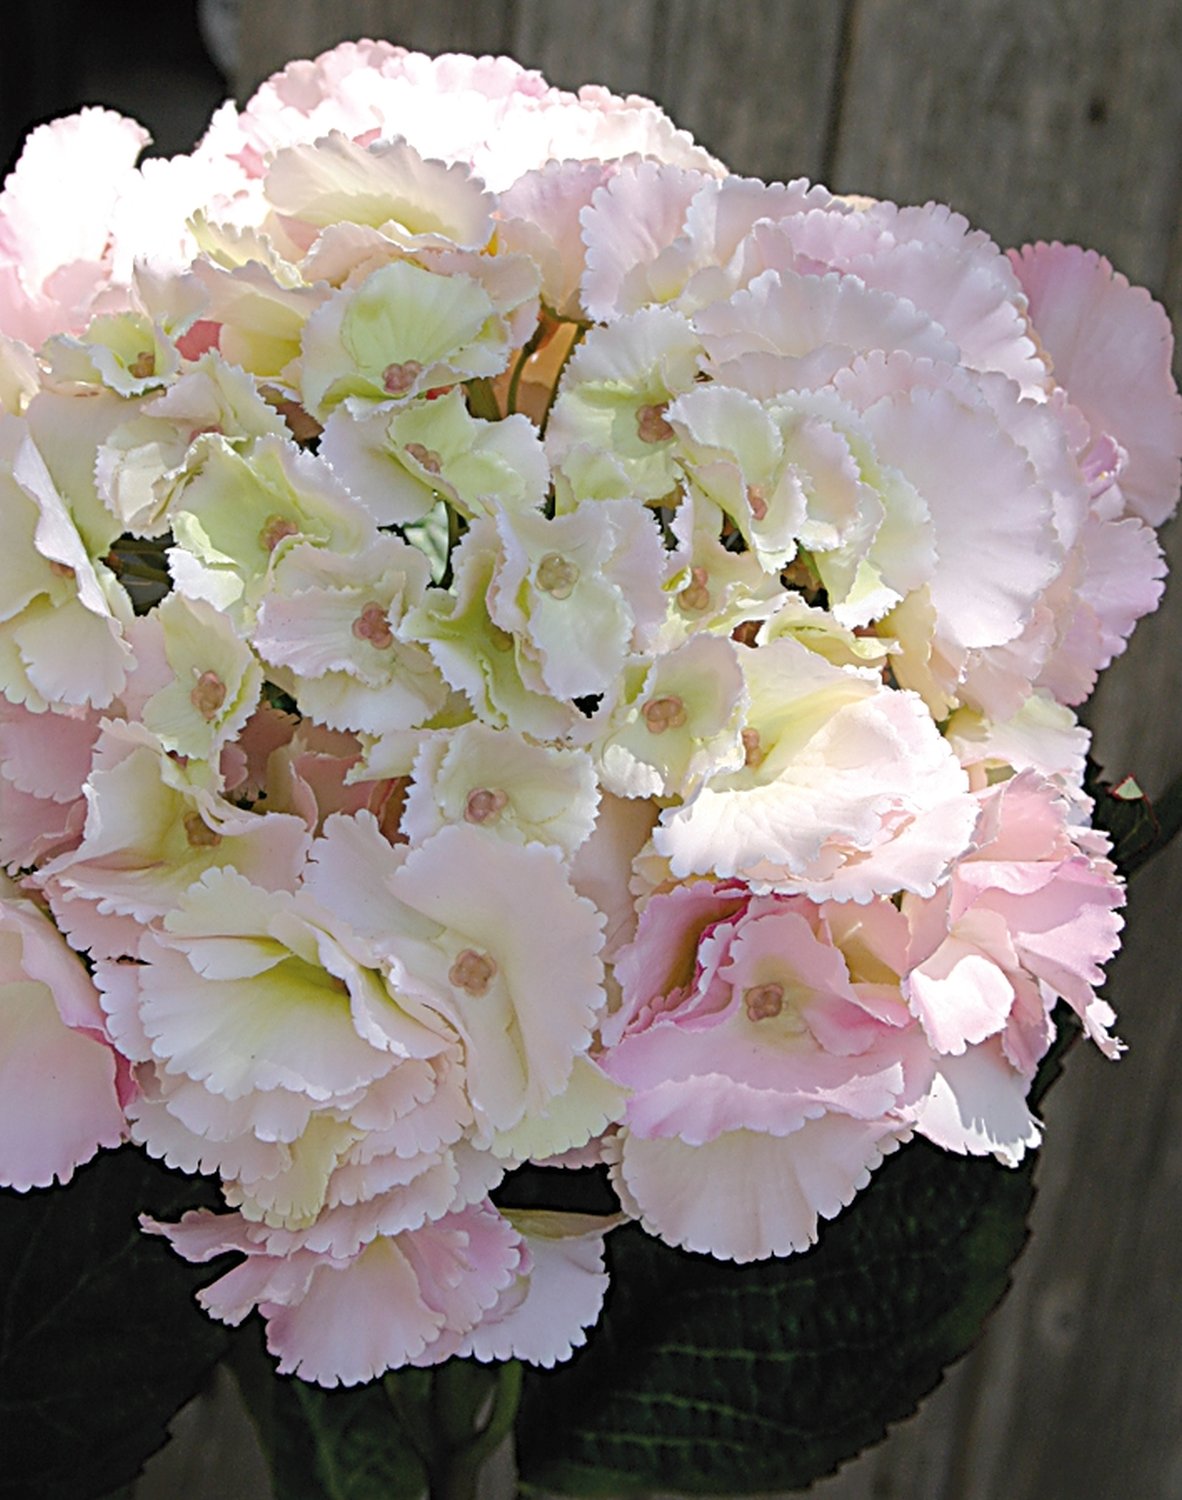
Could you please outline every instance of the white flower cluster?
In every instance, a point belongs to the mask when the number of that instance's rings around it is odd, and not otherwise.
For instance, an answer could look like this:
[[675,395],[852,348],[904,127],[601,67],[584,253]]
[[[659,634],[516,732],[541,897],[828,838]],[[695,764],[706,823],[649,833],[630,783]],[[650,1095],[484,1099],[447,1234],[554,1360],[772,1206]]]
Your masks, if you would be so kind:
[[[0,901],[0,1176],[15,1188],[46,1184],[126,1135],[173,1166],[218,1177],[226,1209],[156,1226],[188,1258],[243,1257],[201,1297],[231,1323],[259,1308],[281,1368],[331,1386],[459,1353],[553,1364],[585,1340],[606,1287],[602,1237],[625,1214],[674,1243],[741,1261],[803,1248],[909,1134],[1014,1163],[1039,1135],[1024,1099],[1062,999],[1107,1053],[1118,1052],[1096,985],[1117,941],[1122,892],[1081,786],[1086,735],[1071,712],[1162,589],[1156,526],[1177,497],[1182,421],[1165,315],[1096,255],[1054,244],[1006,255],[949,209],[848,201],[803,182],[770,185],[729,175],[651,104],[590,89],[568,96],[506,59],[421,56],[362,42],[286,68],[239,113],[226,105],[193,155],[136,168],[140,127],[98,109],[37,129],[0,198],[0,858],[13,877]],[[624,1213],[612,1219],[502,1207],[490,1195],[525,1161],[609,1167]]]

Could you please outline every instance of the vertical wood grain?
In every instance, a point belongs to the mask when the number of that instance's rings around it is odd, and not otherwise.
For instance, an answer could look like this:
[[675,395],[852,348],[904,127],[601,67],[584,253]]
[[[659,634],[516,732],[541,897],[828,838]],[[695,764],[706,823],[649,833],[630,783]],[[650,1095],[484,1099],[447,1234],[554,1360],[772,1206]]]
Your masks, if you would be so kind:
[[777,181],[798,176],[820,177],[838,69],[843,3],[817,4],[812,0],[747,0],[740,5],[721,0],[672,0],[657,38],[655,92],[674,119],[736,171]]
[[1162,290],[1177,205],[1182,138],[1182,93],[1177,84],[1182,45],[1182,7],[1174,0],[1149,0],[1125,9],[1102,0],[1051,0],[1035,5],[1009,0],[857,0],[832,187],[869,192],[907,202],[950,201],[1004,244],[1035,237],[1085,241],[1113,258],[1133,279]]
[[[1115,1066],[1081,1048],[1049,1099],[1031,1243],[1016,1269],[1015,1285],[977,1349],[913,1421],[811,1494],[820,1500],[1078,1500],[1118,1493],[1163,1500],[1182,1494],[1182,1451],[1176,1431],[1182,1402],[1182,1235],[1182,1105],[1172,1074],[1179,1041],[1176,929],[1182,849],[1173,849],[1134,884],[1125,943],[1107,986],[1131,1051]],[[1182,230],[1178,230],[1182,168],[1182,4],[1153,0],[1130,10],[1079,0],[1031,6],[1006,0],[855,0],[836,131],[833,186],[907,201],[948,200],[1003,243],[1059,238],[1096,246],[1128,274],[1164,295],[1171,312],[1182,308]],[[1115,773],[1131,770],[1154,792],[1182,767],[1182,587],[1173,585],[1159,614],[1141,623],[1128,653],[1107,672],[1088,711],[1098,758]],[[1182,531],[1167,536],[1175,565],[1182,568]]]
[[540,69],[552,85],[573,90],[586,83],[598,83],[618,93],[651,96],[654,84],[653,57],[663,0],[520,0],[516,0],[513,11],[509,50],[520,63]]
[[500,53],[509,50],[509,26],[513,0],[429,0],[331,0],[243,0],[240,39],[241,60],[235,93],[244,101],[261,80],[293,58],[309,58],[345,39],[382,38],[413,49],[431,52],[454,51]]

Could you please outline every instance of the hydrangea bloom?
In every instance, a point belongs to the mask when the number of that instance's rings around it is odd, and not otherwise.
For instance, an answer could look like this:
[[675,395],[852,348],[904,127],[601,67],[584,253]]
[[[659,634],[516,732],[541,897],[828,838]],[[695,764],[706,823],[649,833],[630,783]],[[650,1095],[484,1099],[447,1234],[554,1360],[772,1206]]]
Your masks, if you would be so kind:
[[[147,1225],[192,1261],[238,1256],[201,1301],[230,1324],[258,1310],[280,1369],[329,1387],[462,1355],[553,1364],[584,1342],[605,1294],[604,1236],[627,1216],[675,1244],[740,1261],[803,1250],[909,1136],[1015,1163],[1040,1135],[1025,1096],[1063,1000],[1107,1056],[1120,1050],[1096,987],[1117,942],[1123,893],[1082,785],[1087,736],[1072,712],[1162,589],[1155,528],[1174,507],[1182,457],[1182,417],[1163,312],[1092,252],[1039,244],[1008,255],[951,210],[846,199],[803,181],[772,185],[731,175],[647,100],[557,90],[508,59],[422,56],[364,41],[285,68],[240,111],[225,105],[192,155],[136,169],[140,127],[94,109],[35,131],[0,202],[0,816],[0,1176],[19,1190],[63,1180],[95,1151],[130,1137],[174,1167],[217,1177],[223,1208]],[[623,1212],[600,1217],[507,1208],[500,1184],[526,1162],[607,1167]]]

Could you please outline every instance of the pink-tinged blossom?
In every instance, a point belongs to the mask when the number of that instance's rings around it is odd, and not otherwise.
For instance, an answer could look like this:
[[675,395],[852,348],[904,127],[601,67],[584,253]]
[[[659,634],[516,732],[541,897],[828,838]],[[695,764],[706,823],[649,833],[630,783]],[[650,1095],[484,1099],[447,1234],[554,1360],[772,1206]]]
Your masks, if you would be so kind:
[[266,1254],[250,1237],[250,1226],[234,1214],[187,1213],[179,1224],[168,1225],[145,1219],[144,1228],[166,1236],[184,1258],[203,1263],[227,1251],[243,1252],[247,1258],[200,1293],[199,1300],[212,1315],[234,1326],[256,1307],[267,1323],[267,1347],[279,1359],[278,1370],[327,1387],[361,1384],[409,1363],[431,1364],[448,1357],[456,1340],[471,1333],[518,1277],[527,1253],[522,1236],[488,1202],[468,1207],[401,1235],[376,1237],[353,1256],[337,1259],[305,1250],[281,1257]]
[[488,835],[521,844],[535,842],[556,846],[568,859],[595,829],[599,795],[591,759],[582,751],[536,745],[509,730],[495,730],[477,721],[425,737],[414,764],[400,830],[412,843],[420,843],[446,824],[461,823],[482,829]]
[[1065,1000],[1081,1018],[1088,1034],[1108,1056],[1117,1056],[1121,1045],[1108,1034],[1114,1013],[1094,991],[1103,979],[1102,965],[1116,952],[1125,892],[1096,835],[1076,830],[1069,821],[1069,805],[1054,786],[1030,771],[979,795],[981,810],[972,850],[957,864],[949,881],[929,900],[906,896],[901,907],[912,928],[910,967],[906,985],[909,1002],[937,1053],[958,1055],[990,1036],[1000,1037],[1006,1058],[1027,1084],[1053,1033],[1049,1014],[1056,1000]]
[[1049,587],[1040,605],[1053,632],[1034,681],[1065,705],[1081,704],[1094,689],[1099,672],[1124,651],[1136,621],[1156,609],[1163,593],[1166,561],[1153,529],[1135,516],[1106,520],[1095,514],[1088,516],[1059,578]]
[[919,357],[956,362],[957,348],[928,316],[909,301],[869,287],[859,277],[831,273],[821,277],[786,270],[764,272],[728,299],[711,304],[696,314],[693,322],[703,341],[707,370],[719,380],[763,396],[824,386],[859,354],[902,351]]
[[85,810],[82,786],[89,772],[93,747],[99,731],[97,712],[78,709],[38,714],[0,697],[0,864],[11,870],[32,866],[80,837]]
[[345,43],[311,61],[294,62],[263,84],[239,116],[223,109],[203,147],[231,154],[249,171],[261,173],[267,157],[283,146],[317,139],[335,128],[357,139],[402,136],[427,157],[465,163],[496,192],[550,160],[613,160],[637,153],[721,174],[722,168],[654,104],[636,96],[620,97],[591,84],[573,94],[550,87],[541,76],[507,57],[425,56],[382,42]]
[[76,847],[45,864],[36,877],[62,928],[71,934],[76,946],[107,956],[134,955],[146,927],[170,911],[183,892],[208,870],[229,866],[270,889],[294,886],[309,840],[303,820],[281,812],[256,813],[235,807],[207,785],[199,762],[190,768],[180,764],[142,724],[107,721],[95,746],[92,767],[84,788],[87,810],[83,835]]
[[125,1138],[126,1128],[120,1101],[117,1057],[107,1037],[95,987],[77,954],[71,951],[51,922],[4,877],[0,875],[0,1185],[21,1190],[69,1181],[75,1169],[104,1147],[115,1147]]
[[1134,287],[1099,253],[1074,246],[1040,243],[1010,252],[1010,259],[1028,301],[1031,327],[1051,359],[1053,378],[1089,422],[1095,443],[1114,442],[1122,452],[1116,477],[1128,512],[1158,526],[1176,507],[1182,470],[1182,404],[1171,371],[1174,342],[1168,316],[1144,288]]
[[311,143],[281,149],[271,162],[264,180],[265,197],[282,219],[284,233],[306,251],[321,231],[343,223],[371,227],[394,243],[413,250],[454,247],[484,250],[492,234],[492,197],[461,164],[425,160],[405,138],[362,145],[336,130]]
[[270,591],[261,604],[251,638],[255,650],[310,718],[335,730],[352,730],[377,735],[422,724],[442,709],[448,697],[446,684],[423,646],[402,641],[397,634],[404,615],[423,598],[430,572],[423,554],[393,536],[375,535],[361,555],[343,555],[322,547],[295,545],[273,570]]
[[622,1219],[606,1219],[590,1215],[532,1210],[509,1210],[504,1215],[524,1239],[523,1265],[514,1283],[503,1292],[491,1310],[464,1336],[455,1353],[487,1361],[516,1358],[548,1368],[567,1358],[585,1342],[600,1313],[609,1278],[604,1265],[604,1234]]
[[839,214],[847,207],[824,188],[799,179],[787,184],[770,184],[733,175],[724,178],[650,161],[625,162],[594,196],[582,219],[588,259],[583,291],[592,316],[609,322],[642,306],[673,303],[686,313],[725,298],[752,277],[748,241],[756,224],[824,208]]
[[915,308],[932,320],[959,349],[958,363],[977,372],[996,371],[1015,381],[1024,392],[1040,391],[1047,371],[1024,315],[1022,289],[1004,255],[983,231],[971,229],[966,219],[942,203],[900,207],[888,201],[838,202],[754,226],[746,251],[749,275],[770,267],[820,275],[835,271]]
[[931,514],[937,561],[928,590],[938,621],[937,643],[951,656],[1016,640],[1040,595],[1061,567],[1062,545],[1056,532],[1053,494],[1040,482],[1024,445],[1012,435],[982,392],[956,370],[898,353],[859,361],[835,381],[839,394],[861,411],[880,461],[898,469],[917,490]]
[[677,877],[708,874],[744,880],[758,890],[862,902],[905,889],[931,894],[968,846],[977,814],[965,774],[915,695],[885,688],[874,672],[838,667],[787,637],[740,653],[749,701],[741,737],[746,762],[714,771],[684,804],[664,810],[653,841]]
[[528,254],[540,270],[542,302],[559,318],[583,320],[587,316],[580,296],[586,253],[581,234],[582,215],[596,191],[618,171],[618,164],[595,161],[552,160],[525,173],[498,195],[497,240],[508,250]]
[[560,700],[612,693],[630,656],[650,650],[667,608],[662,586],[666,553],[652,515],[636,500],[607,500],[549,519],[536,512],[500,513],[496,519],[500,556],[487,596],[491,621],[516,639],[518,666],[526,686]]
[[22,418],[0,417],[0,511],[6,541],[0,557],[0,693],[38,713],[50,705],[107,707],[123,688],[131,654],[123,634],[131,612],[125,596],[105,567],[94,562]]
[[[559,1100],[570,1082],[576,1056],[587,1051],[604,1002],[600,959],[602,916],[570,887],[558,850],[539,844],[519,845],[485,837],[475,826],[447,825],[410,853],[384,845],[371,818],[333,819],[316,849],[307,880],[308,890],[356,931],[390,966],[390,985],[417,1014],[463,1047],[468,1091],[480,1140],[488,1143]],[[555,1003],[555,974],[561,975],[561,1003]]]
[[756,896],[739,883],[702,881],[655,893],[642,913],[635,938],[615,958],[624,1003],[603,1025],[603,1067],[632,1091],[615,1145],[615,1177],[623,1202],[654,1234],[686,1248],[742,1261],[804,1249],[816,1240],[819,1217],[833,1217],[866,1184],[873,1169],[909,1132],[898,1110],[920,1099],[932,1076],[927,1047],[908,1015],[898,985],[906,953],[906,924],[890,902],[878,901],[850,920],[848,908],[819,905],[800,897]]
[[27,140],[16,168],[0,195],[0,330],[37,348],[50,333],[79,330],[87,321],[94,303],[111,285],[110,224],[112,209],[135,175],[135,161],[150,138],[140,125],[109,110],[90,109],[36,128]]

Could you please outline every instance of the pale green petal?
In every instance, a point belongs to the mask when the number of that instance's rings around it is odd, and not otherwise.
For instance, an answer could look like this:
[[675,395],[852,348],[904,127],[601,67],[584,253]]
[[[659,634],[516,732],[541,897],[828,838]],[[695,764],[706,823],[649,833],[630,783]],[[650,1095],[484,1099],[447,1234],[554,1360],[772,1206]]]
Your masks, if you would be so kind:
[[570,1080],[564,1092],[538,1114],[525,1117],[515,1128],[495,1134],[489,1147],[498,1155],[522,1160],[552,1156],[584,1145],[622,1117],[629,1091],[609,1078],[588,1057],[580,1056],[575,1059]]

